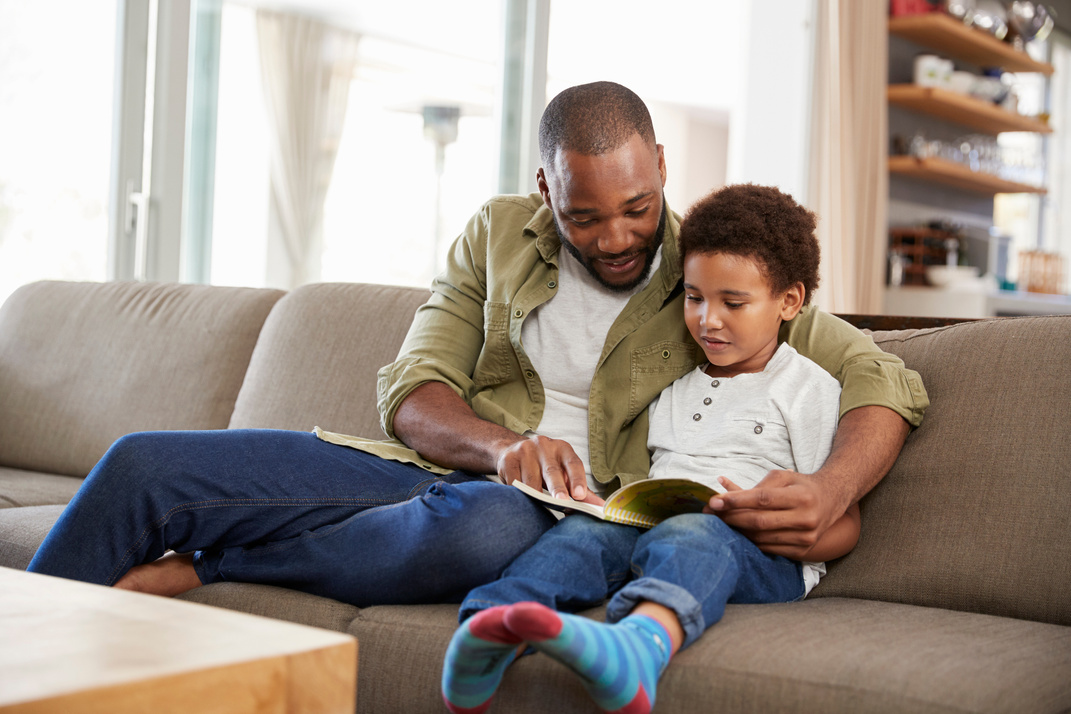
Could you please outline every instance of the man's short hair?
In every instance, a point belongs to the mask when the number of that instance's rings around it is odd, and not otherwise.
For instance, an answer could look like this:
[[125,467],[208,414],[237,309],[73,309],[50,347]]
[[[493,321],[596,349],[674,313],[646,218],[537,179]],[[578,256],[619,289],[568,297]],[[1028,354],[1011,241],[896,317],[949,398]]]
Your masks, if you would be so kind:
[[655,136],[652,121],[646,105],[635,93],[623,86],[612,82],[602,81],[568,88],[553,98],[544,111],[539,126],[539,144],[541,163],[549,169],[558,150],[569,150],[585,155],[599,155],[613,151],[629,141],[636,133],[654,146]]
[[751,184],[736,184],[717,189],[698,201],[690,208],[681,224],[679,234],[681,262],[691,253],[725,253],[752,258],[758,263],[774,294],[781,294],[797,283],[802,283],[806,291],[804,304],[808,304],[819,283],[820,246],[814,232],[817,225],[816,215],[776,188]]

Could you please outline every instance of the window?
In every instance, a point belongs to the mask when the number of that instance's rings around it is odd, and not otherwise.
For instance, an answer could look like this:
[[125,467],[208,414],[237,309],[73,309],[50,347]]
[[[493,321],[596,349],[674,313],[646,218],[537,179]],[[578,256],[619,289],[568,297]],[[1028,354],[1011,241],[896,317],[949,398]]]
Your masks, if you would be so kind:
[[108,251],[108,212],[116,17],[116,0],[87,3],[76,0],[55,0],[45,3],[0,0],[0,289],[0,301],[22,284],[41,279],[105,280],[107,273]]
[[1016,77],[1015,88],[1019,98],[1018,112],[1030,116],[1048,113],[1053,133],[1049,135],[1025,133],[1005,133],[998,137],[1008,178],[1026,183],[1046,186],[1048,194],[999,194],[994,202],[994,223],[1001,233],[1011,237],[1009,256],[1013,276],[1022,284],[1024,268],[1018,261],[1020,254],[1031,250],[1062,256],[1065,275],[1058,288],[1066,293],[1071,266],[1071,217],[1065,207],[1071,204],[1071,142],[1067,134],[1071,121],[1068,110],[1071,105],[1071,36],[1055,30],[1039,49],[1031,47],[1055,67],[1051,77],[1025,73]]
[[[463,6],[424,2],[362,9],[360,15],[337,12],[325,18],[332,27],[356,40],[356,60],[349,70],[345,118],[340,136],[322,149],[334,155],[323,208],[322,230],[306,280],[377,282],[426,286],[442,266],[442,256],[474,210],[496,190],[498,137],[496,108],[501,72],[501,12],[497,0],[468,0]],[[255,8],[224,2],[221,29],[211,279],[214,283],[288,286],[286,249],[276,238],[269,220],[271,123],[266,111]],[[429,120],[436,111],[447,116],[439,125]],[[414,16],[425,18],[417,25],[408,22]]]

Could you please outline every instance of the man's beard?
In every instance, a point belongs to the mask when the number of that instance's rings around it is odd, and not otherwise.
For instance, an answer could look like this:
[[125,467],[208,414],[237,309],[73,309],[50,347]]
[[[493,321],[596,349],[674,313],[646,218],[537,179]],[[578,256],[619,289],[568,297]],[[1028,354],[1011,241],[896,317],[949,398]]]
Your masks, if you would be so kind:
[[661,215],[651,244],[642,250],[644,265],[642,272],[634,279],[624,284],[611,283],[605,280],[586,257],[581,253],[577,247],[567,240],[560,228],[555,216],[553,220],[558,236],[563,246],[589,273],[598,283],[610,291],[622,293],[629,292],[645,282],[649,277],[655,256],[663,241],[667,217],[666,203],[663,198]]

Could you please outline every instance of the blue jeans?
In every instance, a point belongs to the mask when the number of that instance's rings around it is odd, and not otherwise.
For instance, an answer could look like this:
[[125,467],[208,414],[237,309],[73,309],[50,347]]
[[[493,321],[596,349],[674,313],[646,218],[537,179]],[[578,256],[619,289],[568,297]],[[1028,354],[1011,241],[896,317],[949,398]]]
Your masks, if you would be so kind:
[[310,433],[262,430],[134,433],[117,441],[95,467],[45,539],[28,570],[110,586],[135,565],[155,560],[168,550],[195,553],[194,565],[201,582],[236,581],[280,585],[358,605],[457,602],[472,588],[495,579],[512,559],[533,545],[555,520],[518,490],[460,471],[440,478],[415,465],[392,462],[356,450],[323,442]]
[[643,601],[658,603],[675,612],[685,633],[684,648],[722,618],[726,603],[767,603],[796,601],[806,594],[800,562],[762,553],[752,542],[711,514],[683,514],[668,519],[648,531],[578,515],[568,515],[508,567],[499,580],[472,590],[461,605],[461,621],[481,610],[498,605],[533,600],[559,611],[574,612],[598,605],[608,598],[607,621],[618,622]]

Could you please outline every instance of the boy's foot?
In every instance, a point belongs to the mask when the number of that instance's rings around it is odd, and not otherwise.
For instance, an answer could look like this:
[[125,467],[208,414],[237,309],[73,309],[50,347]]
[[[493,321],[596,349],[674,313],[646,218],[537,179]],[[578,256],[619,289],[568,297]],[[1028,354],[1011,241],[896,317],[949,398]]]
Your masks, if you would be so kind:
[[116,582],[113,587],[164,596],[173,597],[202,585],[194,567],[192,553],[180,554],[170,552],[158,560],[133,567]]
[[444,661],[441,689],[443,698],[448,709],[455,714],[478,714],[487,710],[507,668],[516,657],[522,640],[505,629],[501,619],[508,606],[498,606],[480,612],[463,623],[455,633],[449,645]]
[[532,646],[566,665],[581,676],[590,695],[604,711],[626,714],[647,714],[654,705],[656,684],[670,657],[670,638],[664,627],[650,617],[633,614],[612,625],[593,621],[583,617],[560,613],[538,603],[527,602],[511,605],[502,620],[509,631],[528,642]]

